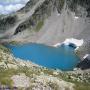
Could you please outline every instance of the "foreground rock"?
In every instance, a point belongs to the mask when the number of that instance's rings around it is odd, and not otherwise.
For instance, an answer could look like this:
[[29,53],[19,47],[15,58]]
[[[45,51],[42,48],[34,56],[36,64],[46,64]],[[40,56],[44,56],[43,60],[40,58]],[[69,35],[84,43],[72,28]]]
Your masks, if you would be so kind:
[[24,87],[22,88],[26,87],[24,88],[30,87],[29,82],[30,84],[29,78],[30,77],[28,77],[24,74],[20,75],[15,75],[10,78],[13,80],[14,84],[13,86],[16,87]]
[[87,57],[83,59],[84,60],[80,62],[77,66],[79,68],[84,69],[82,70],[89,69],[90,69],[90,56],[87,56]]
[[77,67],[85,70],[86,69],[90,69],[90,41],[85,41],[84,44],[75,51],[77,55],[81,58],[81,60],[78,64]]
[[31,79],[28,77],[22,74],[20,75],[15,75],[10,78],[14,81],[14,87],[20,87],[27,88],[31,88],[33,90],[66,90],[66,89],[70,90],[74,90],[73,86],[74,88],[74,84],[67,82],[66,82],[62,80],[52,76],[48,76],[44,75],[36,76]]

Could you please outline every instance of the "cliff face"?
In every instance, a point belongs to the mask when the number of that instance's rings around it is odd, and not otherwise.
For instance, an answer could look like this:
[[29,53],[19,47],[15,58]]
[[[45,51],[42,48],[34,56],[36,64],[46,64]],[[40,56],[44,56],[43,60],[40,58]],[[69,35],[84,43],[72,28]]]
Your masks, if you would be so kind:
[[[90,30],[90,22],[89,18],[90,10],[90,1],[88,0],[83,1],[81,0],[77,1],[79,0],[30,0],[26,5],[25,7],[24,7],[20,10],[15,13],[8,16],[4,16],[2,20],[2,18],[0,20],[1,24],[0,28],[2,29],[0,30],[6,33],[2,33],[2,36],[4,36],[4,40],[6,41],[5,37],[9,39],[7,40],[14,41],[18,41],[16,40],[23,42],[35,42],[48,44],[50,45],[55,44],[62,41],[67,38],[76,38],[80,39],[82,38],[86,40],[89,39]],[[10,19],[11,22],[9,22]],[[9,17],[9,20],[8,19]]]

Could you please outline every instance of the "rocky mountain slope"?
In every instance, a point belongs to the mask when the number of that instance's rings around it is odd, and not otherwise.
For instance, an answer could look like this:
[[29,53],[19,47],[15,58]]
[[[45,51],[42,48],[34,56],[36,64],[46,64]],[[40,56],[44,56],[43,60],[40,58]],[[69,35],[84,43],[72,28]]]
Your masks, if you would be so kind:
[[89,20],[90,12],[90,1],[88,0],[86,0],[82,2],[82,0],[46,0],[30,0],[26,5],[25,7],[24,7],[20,10],[15,13],[14,13],[10,15],[6,15],[2,17],[1,16],[0,23],[0,32],[2,32],[1,37],[1,38],[5,39],[2,41],[7,41],[6,37],[7,38],[11,41],[29,42],[31,42],[44,43],[50,45],[55,44],[59,42],[61,42],[67,38],[76,38],[80,39],[89,40],[90,28],[90,18]]

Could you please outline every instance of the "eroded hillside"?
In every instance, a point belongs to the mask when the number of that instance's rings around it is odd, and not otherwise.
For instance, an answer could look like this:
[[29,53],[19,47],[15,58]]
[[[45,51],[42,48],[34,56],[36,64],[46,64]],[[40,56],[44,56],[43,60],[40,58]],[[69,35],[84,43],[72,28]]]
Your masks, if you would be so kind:
[[[87,40],[89,39],[90,27],[89,28],[90,24],[89,13],[90,13],[89,8],[90,8],[90,4],[89,0],[85,0],[85,2],[82,2],[82,0],[78,1],[79,0],[67,0],[69,1],[61,0],[30,0],[26,5],[25,7],[24,7],[20,10],[15,13],[8,16],[7,15],[0,19],[1,24],[0,29],[1,27],[1,32],[3,31],[3,33],[1,33],[1,38],[3,37],[3,40],[1,41],[12,41],[29,42],[33,42],[44,43],[50,45],[55,44],[59,42],[61,42],[67,38],[75,38]],[[7,38],[9,39],[4,39]],[[9,21],[10,19],[10,23]]]

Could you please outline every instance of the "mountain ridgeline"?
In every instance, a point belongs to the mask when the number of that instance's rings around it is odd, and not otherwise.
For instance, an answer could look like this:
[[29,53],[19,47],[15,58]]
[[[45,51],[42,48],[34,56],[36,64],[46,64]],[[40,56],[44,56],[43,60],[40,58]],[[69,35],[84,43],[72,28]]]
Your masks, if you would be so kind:
[[[5,39],[5,37],[12,41],[21,41],[36,42],[50,44],[54,44],[58,42],[61,42],[67,38],[72,38],[70,37],[77,38],[81,39],[82,38],[86,40],[89,39],[90,29],[89,24],[90,26],[89,16],[90,18],[90,0],[30,0],[25,6],[18,11],[9,15],[0,16],[0,33],[2,34],[2,38]],[[18,36],[20,38],[17,40]]]
[[[44,23],[44,20],[48,18],[55,9],[57,9],[59,13],[60,11],[61,13],[61,10],[64,4],[64,0],[56,0],[58,1],[54,0],[43,0],[43,3],[37,7],[31,17],[30,17],[23,22],[17,27],[15,32],[14,35],[18,34],[17,33],[22,31],[28,28],[32,29],[36,27],[35,31],[36,30],[42,29],[41,28]],[[26,7],[22,9],[24,10],[23,11],[27,12],[28,8]],[[34,2],[32,0],[29,2]],[[28,7],[30,7],[29,5]]]

